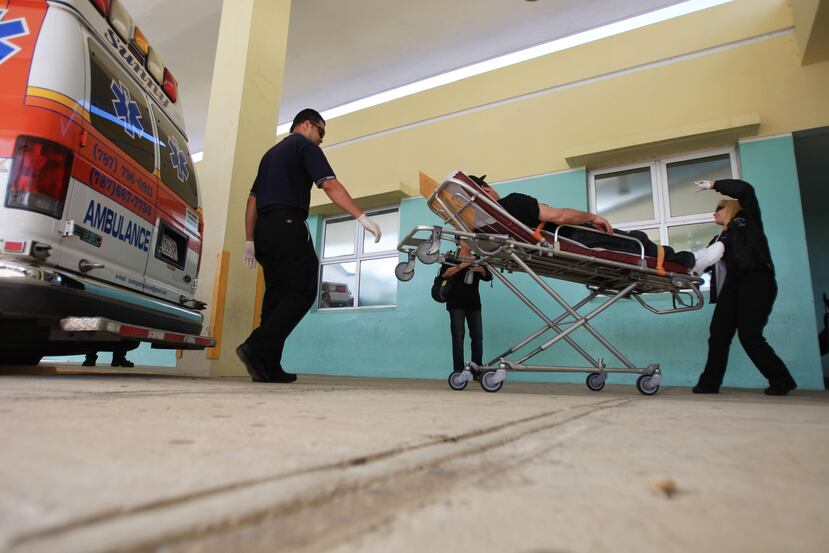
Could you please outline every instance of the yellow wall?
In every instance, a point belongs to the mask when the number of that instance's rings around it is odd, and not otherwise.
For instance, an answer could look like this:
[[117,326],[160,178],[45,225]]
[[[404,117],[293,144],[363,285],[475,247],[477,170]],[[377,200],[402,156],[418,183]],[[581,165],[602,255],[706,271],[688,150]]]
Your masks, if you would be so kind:
[[[622,146],[661,141],[700,129],[717,142],[716,125],[758,119],[750,131],[764,137],[829,124],[829,61],[801,66],[796,45],[792,10],[785,0],[738,0],[721,6],[481,75],[329,121],[325,150],[339,176],[356,198],[415,184],[418,168],[441,177],[455,167],[488,174],[494,182],[569,168],[567,156]],[[316,190],[311,203],[318,208],[330,202]],[[631,158],[647,156],[647,150],[629,154]]]

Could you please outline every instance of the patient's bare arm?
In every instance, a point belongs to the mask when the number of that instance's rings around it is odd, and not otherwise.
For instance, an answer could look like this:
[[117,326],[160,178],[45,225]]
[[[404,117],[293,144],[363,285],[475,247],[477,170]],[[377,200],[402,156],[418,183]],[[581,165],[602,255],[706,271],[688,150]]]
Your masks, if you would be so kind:
[[610,235],[613,235],[613,229],[609,222],[602,217],[592,213],[566,208],[555,208],[539,202],[539,220],[546,222],[551,222],[557,224],[583,225],[589,223],[594,227]]

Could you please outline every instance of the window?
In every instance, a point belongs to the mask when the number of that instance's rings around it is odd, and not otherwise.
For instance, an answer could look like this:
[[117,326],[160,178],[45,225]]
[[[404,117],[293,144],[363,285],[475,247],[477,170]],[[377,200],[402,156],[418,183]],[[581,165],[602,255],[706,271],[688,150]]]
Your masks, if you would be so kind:
[[158,109],[154,108],[158,130],[161,174],[161,181],[193,208],[198,208],[198,197],[195,173],[193,169],[186,139]]
[[357,307],[395,306],[397,299],[397,280],[393,272],[398,262],[397,250],[399,222],[399,213],[397,209],[385,209],[367,212],[368,216],[381,227],[383,233],[380,242],[374,244],[374,238],[353,217],[333,217],[325,221],[320,271],[318,305],[319,309]]
[[654,242],[669,245],[677,250],[695,251],[705,246],[721,230],[713,221],[713,210],[719,200],[724,197],[715,192],[697,193],[694,181],[736,178],[736,154],[733,148],[698,154],[655,160],[651,162],[597,170],[590,173],[590,209],[608,219],[614,227],[624,230],[644,230]]
[[123,71],[93,39],[89,39],[89,44],[91,75],[91,96],[90,115],[93,126],[138,164],[151,173],[155,171],[155,141],[152,121],[144,94],[127,73]]

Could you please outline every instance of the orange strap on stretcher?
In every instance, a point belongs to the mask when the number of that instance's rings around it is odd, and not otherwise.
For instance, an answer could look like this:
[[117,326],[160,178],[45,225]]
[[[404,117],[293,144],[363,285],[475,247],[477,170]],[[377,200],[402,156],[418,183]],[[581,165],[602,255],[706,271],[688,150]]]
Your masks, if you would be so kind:
[[666,272],[663,266],[664,259],[665,255],[665,251],[663,245],[658,245],[657,248],[658,251],[657,256],[657,263],[656,267],[657,273],[661,276],[665,276]]
[[539,225],[537,227],[534,232],[531,233],[532,238],[533,238],[539,242],[543,241],[543,239],[542,230],[546,223],[547,222],[541,221]]

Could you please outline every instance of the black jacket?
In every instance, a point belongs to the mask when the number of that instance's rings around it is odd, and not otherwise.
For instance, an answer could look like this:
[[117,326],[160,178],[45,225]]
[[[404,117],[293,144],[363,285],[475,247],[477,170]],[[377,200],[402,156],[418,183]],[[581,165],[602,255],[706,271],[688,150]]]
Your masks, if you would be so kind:
[[[725,248],[724,260],[727,272],[726,285],[739,285],[739,280],[746,274],[757,271],[767,271],[775,273],[766,236],[764,232],[760,209],[754,189],[749,183],[736,179],[724,179],[715,181],[714,189],[722,194],[738,200],[742,208],[728,225],[727,229],[720,236],[713,239],[711,244],[718,239],[724,242]],[[716,289],[716,274],[713,274],[711,292],[711,303],[715,303],[718,293]]]
[[[493,277],[488,270],[484,269],[485,273],[483,276],[473,271],[473,280],[471,284],[466,284],[465,277],[468,271],[470,271],[472,267],[458,271],[454,276],[450,277],[453,281],[446,305],[446,310],[459,309],[463,309],[469,311],[481,310],[481,302],[479,292],[479,283],[481,280],[486,281],[491,281]],[[449,264],[444,264],[441,269],[441,275],[449,268],[453,266],[454,259],[448,258]]]

